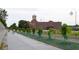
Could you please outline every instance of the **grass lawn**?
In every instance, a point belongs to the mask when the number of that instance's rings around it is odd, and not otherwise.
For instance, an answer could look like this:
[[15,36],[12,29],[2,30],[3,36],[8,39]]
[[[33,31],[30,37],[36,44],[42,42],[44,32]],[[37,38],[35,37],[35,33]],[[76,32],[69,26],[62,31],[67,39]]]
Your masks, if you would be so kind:
[[64,39],[62,40],[52,39],[48,39],[48,37],[40,37],[37,35],[29,34],[22,32],[18,32],[18,33],[31,38],[45,43],[59,48],[66,50],[79,50],[79,43],[72,42],[64,41]]

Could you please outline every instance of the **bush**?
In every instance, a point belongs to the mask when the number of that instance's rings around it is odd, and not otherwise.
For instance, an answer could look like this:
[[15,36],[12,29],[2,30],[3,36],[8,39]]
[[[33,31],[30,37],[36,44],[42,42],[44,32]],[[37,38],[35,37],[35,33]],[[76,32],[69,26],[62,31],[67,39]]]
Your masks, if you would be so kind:
[[53,32],[53,29],[51,27],[48,31],[48,39],[52,39],[51,36]]
[[26,30],[29,35],[31,33],[31,29],[29,28],[26,29]]
[[22,30],[24,33],[26,29],[24,28]]
[[69,37],[72,33],[72,28],[71,27],[67,27],[67,34]]
[[32,32],[34,35],[35,33],[35,29],[33,27]]
[[79,36],[79,31],[78,31],[74,33],[76,36]]
[[65,40],[67,40],[68,36],[67,38],[67,25],[65,24],[63,24],[61,31],[62,34]]
[[37,34],[38,34],[40,38],[43,32],[43,31],[40,27],[40,30],[39,28]]

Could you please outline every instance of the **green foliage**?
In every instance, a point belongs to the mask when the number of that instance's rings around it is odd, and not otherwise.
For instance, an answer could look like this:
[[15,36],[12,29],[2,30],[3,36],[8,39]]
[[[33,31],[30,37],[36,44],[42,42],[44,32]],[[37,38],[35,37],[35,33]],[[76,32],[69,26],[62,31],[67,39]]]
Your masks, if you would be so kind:
[[18,29],[21,33],[21,28],[19,28]]
[[77,32],[73,33],[75,36],[79,36],[79,31],[75,31]]
[[19,33],[27,37],[31,38],[35,40],[37,40],[44,43],[57,47],[61,49],[68,50],[79,50],[79,43],[67,41],[64,42],[61,38],[61,40],[53,39],[55,40],[47,40],[47,37],[43,37],[43,35],[40,39],[37,35],[32,35],[24,34],[24,31],[23,33]]
[[79,35],[79,30],[78,32],[78,37]]
[[0,23],[1,21],[2,23],[5,27],[7,27],[6,20],[0,19]]
[[49,28],[48,33],[48,39],[51,39],[51,37],[53,30],[52,28]]
[[71,27],[67,27],[67,34],[68,36],[72,34],[72,28]]
[[33,27],[32,32],[34,35],[35,33],[35,29]]
[[29,35],[31,33],[31,29],[29,28],[26,29],[26,30]]
[[7,27],[6,20],[5,20],[8,15],[7,16],[7,11],[4,9],[0,8],[0,22],[2,22],[5,27]]
[[39,27],[37,34],[38,32],[39,37],[41,37],[41,36],[43,32],[44,31],[40,28]]
[[18,27],[21,28],[26,28],[24,29],[29,28],[29,22],[28,22],[24,20],[20,20],[18,24]]
[[61,31],[62,34],[65,40],[66,39],[67,41],[67,25],[65,24],[63,24]]
[[9,28],[12,30],[17,30],[17,28],[16,23],[13,23]]
[[21,28],[22,31],[25,32],[25,28]]
[[7,11],[4,9],[0,8],[0,19],[5,20],[8,15],[7,16]]

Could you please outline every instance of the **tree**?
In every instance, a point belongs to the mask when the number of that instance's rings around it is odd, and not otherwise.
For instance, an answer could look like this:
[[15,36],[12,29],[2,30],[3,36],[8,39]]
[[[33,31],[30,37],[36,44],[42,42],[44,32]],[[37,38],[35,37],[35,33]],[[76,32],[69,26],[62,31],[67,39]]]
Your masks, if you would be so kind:
[[29,22],[24,20],[20,20],[18,26],[20,28],[26,28],[24,29],[29,28]]
[[33,28],[32,31],[33,34],[35,34],[35,28]]
[[6,27],[7,27],[6,20],[3,20],[1,19],[2,24]]
[[51,35],[53,31],[53,29],[51,28],[49,28],[48,33],[48,39],[51,39]]
[[10,29],[14,30],[18,30],[17,29],[16,23],[13,23],[10,27]]
[[4,9],[0,8],[0,20],[6,28],[7,27],[6,20],[7,15],[8,17],[7,13],[8,12]]
[[65,40],[67,40],[68,36],[67,38],[67,25],[65,24],[63,24],[61,31],[62,34]]
[[39,27],[37,34],[38,32],[39,37],[41,37],[41,36],[43,32],[44,31],[40,28]]

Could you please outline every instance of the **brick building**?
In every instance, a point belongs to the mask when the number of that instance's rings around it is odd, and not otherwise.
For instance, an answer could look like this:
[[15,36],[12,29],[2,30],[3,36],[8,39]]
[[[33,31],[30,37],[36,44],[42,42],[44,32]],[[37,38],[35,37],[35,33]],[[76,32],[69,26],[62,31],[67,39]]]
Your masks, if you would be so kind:
[[55,22],[51,21],[47,22],[38,22],[36,18],[36,15],[33,15],[32,17],[32,21],[30,23],[30,27],[32,28],[36,28],[49,29],[49,28],[60,29],[61,27],[61,22]]

